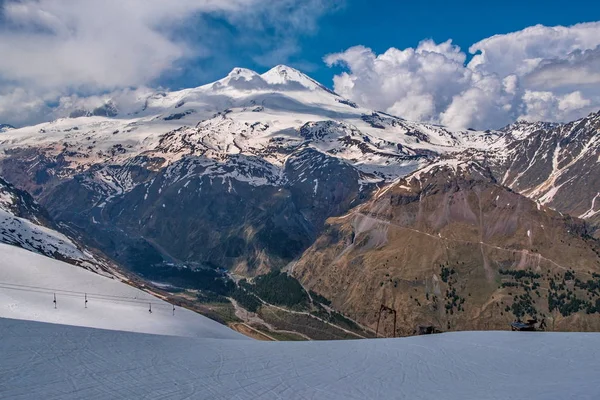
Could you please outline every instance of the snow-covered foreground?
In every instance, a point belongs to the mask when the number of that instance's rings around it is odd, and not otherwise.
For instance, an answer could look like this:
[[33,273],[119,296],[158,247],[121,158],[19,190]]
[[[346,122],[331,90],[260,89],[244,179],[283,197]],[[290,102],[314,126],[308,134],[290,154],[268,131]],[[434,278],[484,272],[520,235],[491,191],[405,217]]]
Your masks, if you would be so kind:
[[331,399],[594,399],[600,398],[600,334],[560,333],[467,332],[397,339],[326,342],[268,342],[189,338],[101,330],[5,319],[0,319],[0,397],[10,399]]
[[[169,304],[116,280],[12,246],[0,244],[0,399],[133,399],[389,399],[600,399],[600,334],[564,333],[465,332],[399,339],[322,342],[261,342],[249,340],[224,326],[192,312],[178,308],[173,316]],[[84,304],[85,292],[88,297],[88,308]],[[58,303],[54,309],[54,292]],[[147,312],[152,302],[152,313]]]
[[[0,243],[0,317],[127,331],[167,335],[210,338],[246,339],[245,337],[214,321],[186,309],[177,308],[174,315],[170,304],[115,279],[104,277],[81,268],[39,255],[20,248]],[[54,295],[58,306],[54,308]],[[85,309],[86,292],[88,301]],[[152,313],[148,312],[152,304]]]

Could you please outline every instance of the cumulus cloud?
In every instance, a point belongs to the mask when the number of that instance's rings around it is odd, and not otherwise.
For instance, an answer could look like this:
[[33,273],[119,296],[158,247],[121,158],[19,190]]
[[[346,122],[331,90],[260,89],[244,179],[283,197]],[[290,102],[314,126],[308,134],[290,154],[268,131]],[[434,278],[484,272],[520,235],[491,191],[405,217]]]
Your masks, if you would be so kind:
[[[227,42],[260,44],[260,54],[271,54],[268,60],[282,62],[300,50],[295,41],[297,35],[315,32],[318,18],[337,4],[323,0],[283,0],[272,2],[261,0],[95,0],[77,1],[55,0],[5,0],[0,3],[0,121],[18,124],[45,119],[56,110],[47,108],[48,103],[68,103],[74,96],[81,100],[85,95],[100,102],[103,93],[155,85],[157,80],[166,74],[177,74],[182,65],[197,59],[224,57],[219,34],[228,34]],[[211,30],[207,21],[211,18],[221,21],[225,28]],[[285,43],[287,52],[278,51],[278,43]],[[14,116],[17,110],[22,116]]]
[[379,55],[364,46],[355,46],[343,52],[325,56],[324,61],[330,66],[341,63],[348,70],[334,77],[334,88],[340,94],[364,105],[414,120],[443,124],[462,128],[469,127],[484,129],[501,127],[517,119],[562,121],[577,118],[600,108],[600,21],[566,27],[533,26],[518,32],[490,37],[471,46],[469,52],[474,55],[467,64],[467,54],[449,40],[439,44],[429,40],[421,41],[416,48],[399,49],[391,48]]

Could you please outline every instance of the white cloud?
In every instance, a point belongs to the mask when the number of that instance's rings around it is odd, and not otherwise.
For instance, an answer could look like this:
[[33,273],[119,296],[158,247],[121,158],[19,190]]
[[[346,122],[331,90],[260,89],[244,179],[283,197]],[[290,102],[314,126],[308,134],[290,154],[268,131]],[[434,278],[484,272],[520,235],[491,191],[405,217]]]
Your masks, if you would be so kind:
[[[208,17],[217,18],[236,28],[240,31],[227,38],[230,42],[243,42],[252,40],[261,45],[261,54],[272,54],[268,59],[283,62],[299,50],[295,40],[295,35],[314,32],[318,18],[337,4],[322,0],[295,1],[285,0],[270,2],[259,0],[6,0],[0,3],[0,116],[0,121],[18,124],[39,121],[52,110],[47,110],[46,100],[61,103],[60,97],[72,98],[73,94],[92,95],[151,85],[164,74],[177,74],[179,68],[187,61],[204,57],[225,57],[218,31],[203,25]],[[13,99],[32,99],[22,105],[19,101],[8,104],[7,96]],[[286,43],[287,52],[277,52],[278,43]],[[30,116],[15,117],[16,111]],[[22,107],[30,103],[33,108]],[[205,34],[200,39],[196,34]]]
[[0,120],[4,121],[12,125],[17,126],[28,123],[31,121],[38,121],[43,120],[50,110],[43,98],[22,88],[7,88],[0,93]]
[[521,119],[532,121],[568,121],[577,119],[593,111],[598,111],[599,107],[599,103],[593,103],[592,100],[584,98],[581,92],[577,91],[564,95],[560,95],[547,91],[526,91],[523,96],[523,101],[525,105],[524,113],[521,115]]
[[347,67],[348,71],[334,77],[334,88],[340,94],[364,105],[399,115],[409,119],[438,123],[459,127],[498,128],[520,118],[560,121],[577,118],[600,108],[600,22],[563,27],[534,26],[521,31],[484,39],[469,48],[474,57],[466,64],[467,55],[449,41],[437,44],[430,40],[422,41],[417,47],[402,50],[391,48],[378,56],[370,49],[357,45],[343,52],[326,56],[324,60],[328,65],[341,64]]
[[555,90],[560,88],[577,86],[584,90],[589,85],[596,85],[600,84],[600,45],[594,49],[576,50],[570,53],[565,57],[542,61],[535,70],[525,76],[524,79],[528,87],[533,87],[540,90]]
[[521,76],[531,72],[542,62],[561,59],[578,50],[593,49],[600,45],[600,22],[573,25],[569,27],[560,26],[550,27],[539,25],[529,27],[520,31],[502,35],[496,35],[476,43],[469,48],[469,52],[473,54],[480,52],[469,62],[469,67],[473,69],[477,68],[488,73],[494,73],[503,76],[513,73]]
[[452,100],[453,95],[466,89],[471,81],[472,72],[464,67],[465,55],[449,41],[438,45],[429,40],[421,42],[415,50],[411,48],[403,50],[392,48],[377,57],[370,49],[360,46],[353,47],[344,52],[327,56],[324,60],[330,65],[341,62],[349,67],[351,73],[344,73],[334,78],[334,88],[342,95],[350,98],[364,105],[402,115],[410,119],[434,121],[434,116],[442,112]]
[[105,0],[99,1],[30,0],[20,2],[10,1],[4,5],[4,18],[9,25],[0,33],[0,54],[4,55],[0,61],[0,75],[5,80],[40,88],[107,89],[140,85],[157,77],[190,50],[185,43],[175,41],[166,33],[169,26],[197,12],[235,12],[253,0],[239,0],[220,2],[207,0],[166,2],[157,0]]

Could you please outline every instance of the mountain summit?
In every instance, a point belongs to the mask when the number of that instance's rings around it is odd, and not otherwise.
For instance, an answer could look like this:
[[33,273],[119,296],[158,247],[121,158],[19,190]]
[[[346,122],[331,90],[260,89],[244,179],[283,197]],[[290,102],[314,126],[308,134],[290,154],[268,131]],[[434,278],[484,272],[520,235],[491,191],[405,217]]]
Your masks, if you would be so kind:
[[274,85],[290,85],[297,84],[307,89],[312,90],[322,89],[330,92],[330,90],[298,70],[284,65],[278,65],[260,76],[268,83]]
[[226,91],[230,92],[236,90],[244,92],[252,91],[261,92],[306,91],[313,91],[322,90],[334,96],[339,97],[333,92],[301,72],[293,68],[283,65],[279,65],[261,75],[254,71],[248,69],[236,67],[224,78],[213,83],[191,90],[200,94],[206,88],[210,88],[215,91]]

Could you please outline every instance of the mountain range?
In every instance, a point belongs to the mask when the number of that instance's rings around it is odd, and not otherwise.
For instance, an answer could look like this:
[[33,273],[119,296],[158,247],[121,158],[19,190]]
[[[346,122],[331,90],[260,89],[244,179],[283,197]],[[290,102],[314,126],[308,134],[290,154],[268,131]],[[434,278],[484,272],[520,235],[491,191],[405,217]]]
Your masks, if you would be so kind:
[[306,287],[330,300],[332,306],[370,328],[376,324],[375,313],[381,302],[402,311],[404,324],[397,332],[408,335],[417,324],[431,324],[445,329],[500,328],[515,317],[536,316],[556,319],[556,329],[600,329],[592,315],[600,312],[597,299],[600,282],[600,232],[600,112],[567,124],[520,121],[497,131],[462,130],[411,121],[364,107],[340,96],[292,67],[278,66],[263,74],[238,67],[218,82],[174,92],[159,91],[123,108],[112,98],[89,110],[76,110],[68,117],[30,127],[3,130],[0,136],[0,170],[9,191],[30,194],[25,203],[38,205],[48,213],[42,220],[102,254],[124,268],[145,276],[164,266],[226,269],[236,276],[252,277],[283,268]]

